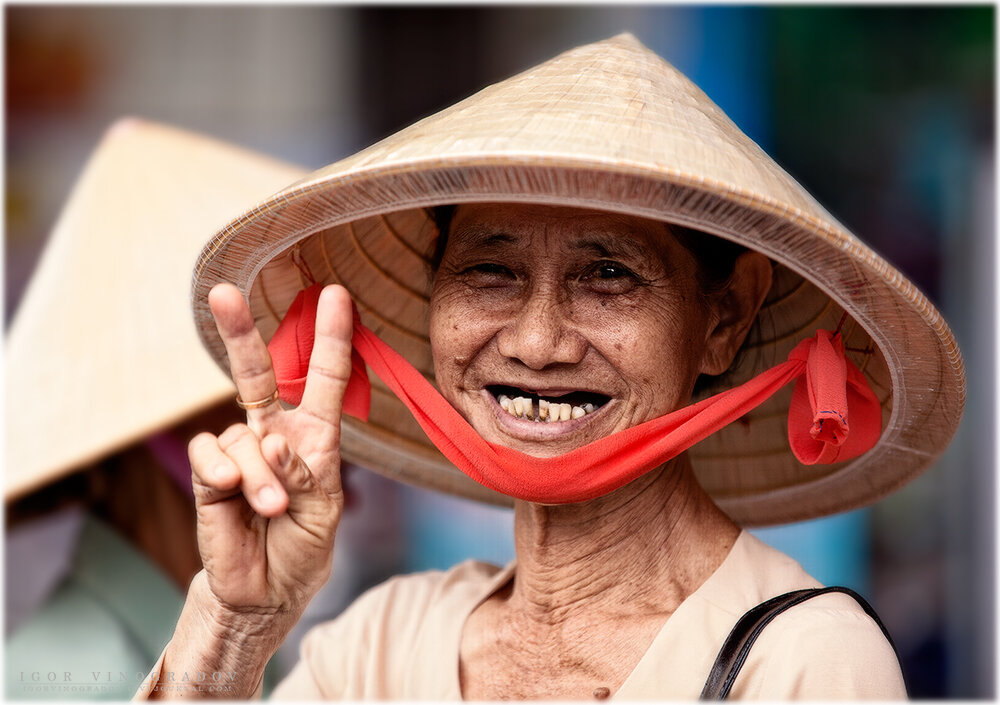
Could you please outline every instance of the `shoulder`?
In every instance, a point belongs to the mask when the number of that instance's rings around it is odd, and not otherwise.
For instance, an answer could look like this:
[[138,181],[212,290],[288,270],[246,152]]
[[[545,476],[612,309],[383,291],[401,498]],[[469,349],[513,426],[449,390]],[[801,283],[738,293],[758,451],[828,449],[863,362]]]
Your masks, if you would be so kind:
[[[816,596],[785,611],[764,628],[751,650],[732,691],[733,697],[776,699],[803,698],[829,699],[848,698],[905,698],[899,665],[892,647],[878,625],[850,595],[834,592]],[[798,589],[822,587],[795,560],[766,544],[747,532],[742,533],[715,582],[703,592],[715,616],[720,642],[714,647],[716,652],[724,637],[743,613],[770,598]]]
[[842,593],[828,593],[810,599],[785,611],[764,629],[751,651],[740,677],[745,681],[745,696],[772,699],[802,698],[835,699],[849,698],[881,699],[885,698],[898,699],[906,697],[901,671],[892,647],[879,626],[852,597]]

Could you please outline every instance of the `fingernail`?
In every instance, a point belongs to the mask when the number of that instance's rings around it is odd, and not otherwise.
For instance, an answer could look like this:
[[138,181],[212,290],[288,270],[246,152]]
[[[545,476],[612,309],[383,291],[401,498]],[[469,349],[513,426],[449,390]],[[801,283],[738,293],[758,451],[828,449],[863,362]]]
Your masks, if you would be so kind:
[[274,488],[270,486],[264,486],[258,493],[258,502],[265,508],[271,507],[277,504],[278,500],[278,495]]

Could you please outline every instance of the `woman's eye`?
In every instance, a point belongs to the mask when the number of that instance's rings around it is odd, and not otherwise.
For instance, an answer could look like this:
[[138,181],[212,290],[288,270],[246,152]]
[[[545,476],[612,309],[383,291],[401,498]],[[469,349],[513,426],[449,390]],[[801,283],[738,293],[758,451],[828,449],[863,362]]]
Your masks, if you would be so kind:
[[494,263],[481,263],[467,268],[463,271],[463,275],[475,285],[486,286],[502,286],[510,283],[516,279],[512,271],[506,267],[502,265]]
[[589,266],[579,280],[585,285],[602,293],[624,293],[631,290],[638,282],[638,277],[630,270],[622,264],[611,261],[601,261]]
[[604,279],[613,279],[625,276],[630,276],[631,272],[621,265],[613,262],[600,262],[593,269],[594,274],[599,278]]

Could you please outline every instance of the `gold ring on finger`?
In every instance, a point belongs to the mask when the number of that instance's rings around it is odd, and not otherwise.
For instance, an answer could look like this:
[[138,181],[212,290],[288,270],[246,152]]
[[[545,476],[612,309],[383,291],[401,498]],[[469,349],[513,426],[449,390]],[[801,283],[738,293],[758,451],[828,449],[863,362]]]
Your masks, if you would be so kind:
[[244,410],[263,408],[279,400],[279,392],[277,387],[272,394],[265,398],[259,400],[246,402],[242,400],[239,394],[236,395],[236,402],[239,407]]

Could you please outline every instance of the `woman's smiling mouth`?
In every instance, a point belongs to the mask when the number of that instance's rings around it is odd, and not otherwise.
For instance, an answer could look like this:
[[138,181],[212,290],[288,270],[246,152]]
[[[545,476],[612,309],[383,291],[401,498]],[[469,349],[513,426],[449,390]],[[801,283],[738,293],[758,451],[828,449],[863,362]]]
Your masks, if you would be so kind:
[[506,385],[488,385],[483,391],[489,399],[498,419],[503,427],[517,436],[533,439],[549,438],[573,431],[587,423],[611,401],[611,397],[599,393],[576,390],[532,390]]
[[500,406],[511,415],[531,421],[551,423],[576,419],[594,412],[608,402],[609,396],[601,394],[583,391],[550,391],[538,392],[526,390],[516,387],[501,385],[490,385],[487,389],[494,397]]

